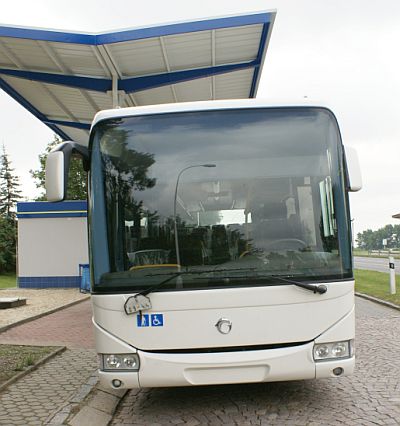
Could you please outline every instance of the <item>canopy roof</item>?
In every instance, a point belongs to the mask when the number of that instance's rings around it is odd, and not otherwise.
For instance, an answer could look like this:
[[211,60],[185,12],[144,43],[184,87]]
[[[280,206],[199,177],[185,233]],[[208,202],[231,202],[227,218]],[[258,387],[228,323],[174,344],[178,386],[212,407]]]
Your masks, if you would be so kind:
[[66,32],[42,29],[0,26],[0,87],[64,139],[71,139],[87,145],[90,124],[96,112],[118,106],[125,107],[188,101],[255,97],[275,15],[275,11],[255,14],[236,16],[97,34]]

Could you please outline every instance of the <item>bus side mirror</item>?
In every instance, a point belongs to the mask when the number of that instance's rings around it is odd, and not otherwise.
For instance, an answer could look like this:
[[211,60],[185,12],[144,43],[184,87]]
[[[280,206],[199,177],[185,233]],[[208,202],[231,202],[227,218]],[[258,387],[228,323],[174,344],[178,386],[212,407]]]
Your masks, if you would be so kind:
[[362,187],[362,181],[361,170],[357,152],[354,148],[345,145],[345,163],[347,167],[347,190],[350,192],[355,192],[359,191]]
[[64,200],[65,191],[64,184],[64,156],[62,152],[50,152],[47,157],[46,162],[45,178],[46,196],[48,201],[56,202]]
[[46,161],[45,182],[47,200],[53,202],[63,201],[66,196],[68,179],[68,175],[71,157],[73,154],[77,154],[82,157],[84,168],[87,172],[89,168],[89,152],[87,148],[81,145],[71,141],[67,141],[56,146],[49,154]]

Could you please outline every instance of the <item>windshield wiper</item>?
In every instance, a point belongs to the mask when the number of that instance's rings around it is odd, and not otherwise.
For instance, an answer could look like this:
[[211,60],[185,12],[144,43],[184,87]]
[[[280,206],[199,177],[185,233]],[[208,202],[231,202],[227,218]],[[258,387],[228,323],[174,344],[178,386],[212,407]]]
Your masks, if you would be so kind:
[[[275,279],[281,281],[298,286],[299,287],[312,291],[315,295],[315,293],[323,294],[327,292],[327,287],[324,285],[316,285],[299,282],[292,279],[284,278],[279,275],[266,275],[258,274],[260,275],[248,276],[232,276],[212,277],[211,280],[225,280],[245,278],[262,279],[267,279],[271,280]],[[205,278],[197,278],[201,280]]]
[[[276,279],[283,282],[289,283],[313,292],[314,294],[318,293],[323,294],[327,292],[327,286],[322,284],[318,285],[310,284],[297,281],[293,279],[287,277],[285,278],[280,275],[267,275],[260,274],[252,276],[225,276],[207,277],[207,279],[216,279],[214,280],[249,278],[261,278]],[[231,269],[225,268],[227,269],[221,269],[189,271],[184,271],[172,273],[173,275],[165,280],[162,281],[154,286],[139,293],[138,294],[146,296],[146,295],[160,287],[174,278],[181,275],[200,274],[214,272],[229,272],[236,271],[249,272],[253,272],[258,268],[241,268]],[[162,275],[164,274],[150,274],[147,276]],[[204,279],[203,277],[198,279]]]
[[[198,270],[176,271],[178,272],[158,273],[147,274],[144,276],[148,277],[159,276],[171,275],[176,276],[177,274],[186,275],[192,275],[208,273],[230,272],[233,271],[241,271],[246,272],[251,271],[255,271],[258,269],[255,267],[253,268],[234,268],[214,269]],[[160,283],[155,286],[157,286],[161,285],[161,283]]]
[[308,290],[313,291],[314,294],[319,293],[319,294],[323,294],[327,292],[327,286],[325,285],[316,285],[299,282],[291,279],[284,278],[278,275],[274,275],[270,276],[278,280],[289,283]]
[[[241,271],[246,272],[253,271],[257,268],[238,268],[234,269],[223,269],[217,270],[215,269],[198,271],[178,271],[173,273],[169,273],[170,276],[164,280],[128,298],[123,306],[127,315],[138,312],[141,316],[142,311],[150,309],[152,308],[151,302],[147,295],[161,287],[175,278],[184,275],[198,274],[233,271]],[[304,283],[280,276],[281,275],[253,275],[255,276],[233,277],[212,277],[216,279],[259,278],[272,280],[274,279],[288,283],[316,293],[323,294],[327,292],[327,286],[323,285],[316,285]],[[165,273],[163,274],[148,274],[145,276],[151,276],[166,275]]]
[[[136,294],[139,295],[146,296],[150,293],[167,283],[175,278],[176,278],[182,275],[187,274],[187,272],[184,272],[181,271],[177,272],[171,273],[171,276],[170,276],[164,280],[163,280],[157,284],[146,289]],[[149,274],[145,276],[165,275],[163,274]]]
[[[143,310],[151,309],[152,305],[150,299],[146,296],[150,293],[156,290],[175,278],[184,275],[196,274],[200,274],[214,272],[223,272],[235,270],[240,270],[247,271],[253,269],[245,268],[239,268],[235,269],[216,269],[196,271],[179,271],[171,273],[168,273],[169,277],[155,285],[148,288],[132,296],[127,299],[124,305],[124,309],[127,315],[139,312],[139,316]],[[164,273],[159,274],[148,274],[144,276],[168,275]]]
[[157,284],[146,289],[132,296],[127,299],[124,305],[124,309],[127,315],[139,312],[140,318],[142,315],[142,311],[145,310],[151,309],[152,305],[150,300],[147,296],[148,294],[156,289],[161,286],[182,274],[182,272],[174,272],[171,276]]
[[[161,287],[168,282],[177,277],[184,275],[196,275],[208,273],[214,273],[236,271],[244,271],[242,272],[253,271],[257,268],[242,268],[230,269],[226,268],[224,269],[214,269],[200,270],[182,271],[172,272],[167,274],[171,276],[157,284],[146,289],[136,294],[139,295],[148,296],[148,294]],[[168,275],[164,273],[160,273],[158,274],[148,274],[144,276],[151,276]]]

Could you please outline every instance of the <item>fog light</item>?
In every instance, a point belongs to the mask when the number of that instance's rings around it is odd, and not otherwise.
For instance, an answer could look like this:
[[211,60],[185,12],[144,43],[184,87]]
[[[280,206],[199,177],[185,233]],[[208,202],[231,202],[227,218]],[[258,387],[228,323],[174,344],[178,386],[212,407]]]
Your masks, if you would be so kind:
[[113,387],[118,388],[122,385],[122,382],[120,380],[116,379],[115,379],[111,381],[113,382],[112,383]]
[[343,368],[339,367],[338,367],[334,369],[333,370],[333,374],[336,376],[340,376],[343,372],[344,371]]

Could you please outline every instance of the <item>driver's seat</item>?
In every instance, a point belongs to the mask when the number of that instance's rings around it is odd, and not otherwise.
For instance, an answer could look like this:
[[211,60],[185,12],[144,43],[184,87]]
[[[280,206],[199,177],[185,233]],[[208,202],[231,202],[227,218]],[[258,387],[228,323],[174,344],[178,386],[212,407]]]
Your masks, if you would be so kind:
[[[287,216],[287,209],[286,204],[283,200],[278,202],[266,202],[262,208],[257,213],[258,222],[254,223],[253,236],[253,243],[255,248],[266,249],[270,251],[273,249],[273,242],[277,240],[293,239],[297,236],[294,235]],[[283,249],[280,243],[279,250]]]

